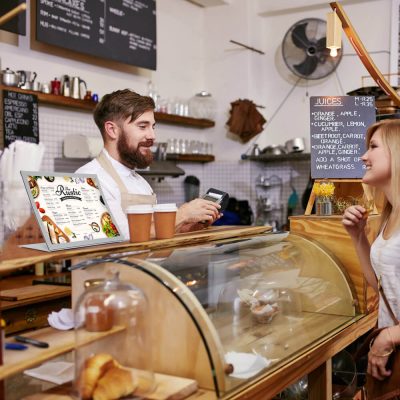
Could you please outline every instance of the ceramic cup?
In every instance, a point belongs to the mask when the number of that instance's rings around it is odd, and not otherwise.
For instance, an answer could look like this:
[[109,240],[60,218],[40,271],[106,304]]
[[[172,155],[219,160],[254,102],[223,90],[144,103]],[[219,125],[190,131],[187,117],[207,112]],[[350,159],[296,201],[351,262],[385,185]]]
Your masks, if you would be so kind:
[[51,92],[49,84],[45,83],[42,83],[41,88],[42,93],[50,94]]
[[173,237],[175,232],[175,224],[177,207],[175,203],[165,203],[153,206],[156,238],[159,239],[168,239]]
[[135,205],[129,206],[126,210],[126,212],[128,219],[130,238],[130,242],[142,242],[150,240],[150,234],[151,224],[153,213],[153,209],[152,205]]

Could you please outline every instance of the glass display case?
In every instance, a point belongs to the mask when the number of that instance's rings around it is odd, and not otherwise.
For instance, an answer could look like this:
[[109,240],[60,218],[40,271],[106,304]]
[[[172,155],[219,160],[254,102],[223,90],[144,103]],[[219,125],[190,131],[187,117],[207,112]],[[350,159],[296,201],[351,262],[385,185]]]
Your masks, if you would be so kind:
[[356,306],[354,289],[339,261],[316,243],[299,235],[285,233],[260,235],[252,237],[230,239],[193,246],[172,248],[131,254],[124,254],[84,261],[75,265],[72,276],[73,288],[73,302],[83,292],[85,281],[104,277],[109,269],[119,269],[121,280],[134,284],[144,292],[149,302],[146,318],[151,327],[153,346],[156,354],[153,368],[156,372],[196,379],[201,388],[213,390],[220,398],[249,385],[256,380],[274,372],[354,321],[360,313]]

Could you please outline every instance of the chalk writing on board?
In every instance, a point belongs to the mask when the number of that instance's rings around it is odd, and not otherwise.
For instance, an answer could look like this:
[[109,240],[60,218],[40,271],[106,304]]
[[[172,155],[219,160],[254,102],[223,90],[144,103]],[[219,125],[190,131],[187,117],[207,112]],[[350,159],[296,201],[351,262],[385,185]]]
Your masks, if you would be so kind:
[[88,1],[80,0],[69,1],[63,0],[38,0],[36,12],[36,37],[38,41],[76,51],[78,52],[155,70],[156,66],[156,0],[92,0]]
[[38,109],[37,96],[30,94],[15,92],[7,90],[3,90],[3,117],[4,141],[5,147],[16,140],[21,140],[34,143],[39,143],[39,132]]
[[312,178],[361,178],[364,174],[364,167],[361,157],[365,150],[365,134],[368,126],[376,121],[374,96],[337,96],[333,97],[323,96],[312,96],[310,100],[310,121],[311,143],[311,170]]

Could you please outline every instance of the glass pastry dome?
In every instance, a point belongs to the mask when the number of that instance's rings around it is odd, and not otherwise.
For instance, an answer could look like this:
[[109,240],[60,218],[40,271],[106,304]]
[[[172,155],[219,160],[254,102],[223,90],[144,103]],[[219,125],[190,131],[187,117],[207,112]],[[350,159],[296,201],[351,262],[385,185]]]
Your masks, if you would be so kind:
[[75,336],[76,340],[75,373],[75,388],[80,399],[117,399],[128,395],[141,396],[151,392],[154,388],[154,375],[152,369],[153,362],[151,342],[151,334],[147,322],[148,302],[142,291],[130,284],[121,282],[119,278],[119,273],[114,269],[109,271],[103,283],[88,289],[78,299],[75,309]]
[[220,397],[244,387],[250,386],[252,381],[275,371],[306,352],[313,346],[354,322],[358,315],[355,290],[343,267],[337,259],[318,244],[299,235],[285,233],[281,234],[264,234],[183,247],[178,247],[92,260],[84,263],[74,271],[77,279],[98,278],[104,275],[108,269],[118,267],[122,279],[141,287],[149,301],[148,323],[155,334],[153,345],[156,349],[157,359],[153,365],[155,372],[195,379],[201,388],[213,390]]

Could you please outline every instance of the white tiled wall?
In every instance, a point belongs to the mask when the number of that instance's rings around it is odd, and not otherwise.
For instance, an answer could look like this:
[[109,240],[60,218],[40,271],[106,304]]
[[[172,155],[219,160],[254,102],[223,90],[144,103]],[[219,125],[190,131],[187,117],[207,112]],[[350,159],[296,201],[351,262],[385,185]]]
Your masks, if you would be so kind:
[[56,109],[48,107],[40,107],[39,114],[39,129],[40,141],[44,143],[46,147],[45,156],[42,163],[42,169],[48,171],[54,171],[54,158],[62,157],[62,145],[64,137],[70,134],[81,134],[91,136],[101,136],[90,114],[86,111],[82,112],[78,111],[72,111],[71,109],[65,110],[58,108]]
[[187,175],[194,175],[200,180],[200,195],[204,194],[211,187],[228,192],[231,196],[241,200],[253,201],[252,186],[250,180],[250,162],[237,161],[214,161],[216,162],[202,164],[194,163],[184,163],[178,164],[181,168],[185,170],[186,175],[178,178],[168,178],[159,183],[156,179],[148,181],[156,191],[159,202],[176,202],[180,204],[185,201],[184,192],[184,180]]
[[[256,163],[251,163],[251,171],[249,180],[252,186],[252,207],[255,214],[257,210],[257,197],[270,197],[275,199],[279,198],[281,205],[282,212],[276,212],[271,215],[267,214],[263,215],[265,221],[271,220],[278,220],[281,224],[285,224],[287,219],[287,208],[289,196],[293,193],[292,184],[298,196],[298,202],[293,214],[294,215],[302,214],[304,211],[301,204],[302,196],[309,180],[310,170],[310,161],[284,161],[282,162]],[[282,180],[282,190],[278,187],[266,187],[256,186],[259,176],[263,176],[265,178],[269,178],[274,175],[278,177]]]

